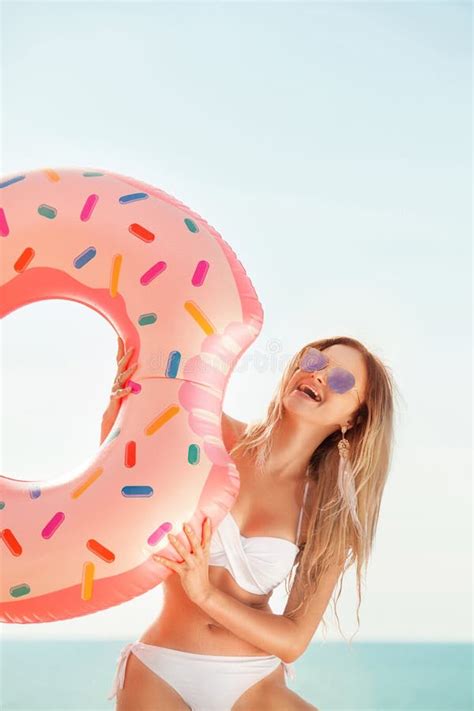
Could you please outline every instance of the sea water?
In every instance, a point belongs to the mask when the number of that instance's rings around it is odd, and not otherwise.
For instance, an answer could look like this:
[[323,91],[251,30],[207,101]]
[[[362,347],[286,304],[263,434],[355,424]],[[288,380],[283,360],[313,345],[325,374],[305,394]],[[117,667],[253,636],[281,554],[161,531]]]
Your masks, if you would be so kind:
[[[439,643],[373,643],[316,641],[295,664],[296,678],[287,682],[294,691],[323,711],[469,711],[473,709],[472,686],[472,648],[471,644]],[[111,688],[120,649],[131,640],[115,640],[85,639],[48,641],[32,640],[0,640],[0,711],[67,710],[93,711],[104,709],[114,711],[115,700],[106,700]]]

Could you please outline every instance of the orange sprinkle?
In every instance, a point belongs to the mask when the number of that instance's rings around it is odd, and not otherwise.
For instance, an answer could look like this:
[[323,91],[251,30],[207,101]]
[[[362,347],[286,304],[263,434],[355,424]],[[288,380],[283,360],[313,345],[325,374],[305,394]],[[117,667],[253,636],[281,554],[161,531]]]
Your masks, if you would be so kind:
[[106,562],[112,562],[115,560],[115,556],[113,552],[108,549],[94,539],[89,539],[86,545],[88,549],[94,553],[99,557]]
[[24,271],[31,261],[35,255],[34,249],[28,246],[21,254],[16,261],[14,265],[14,270],[20,273]]
[[96,471],[91,474],[79,487],[71,492],[71,498],[74,499],[78,498],[90,485],[94,483],[103,472],[103,468],[99,467]]
[[83,566],[81,586],[81,599],[88,601],[92,598],[95,566],[93,562],[89,561],[86,561]]
[[187,311],[203,330],[207,335],[215,334],[215,328],[207,317],[202,310],[198,307],[196,303],[192,301],[185,301],[184,306]]
[[112,297],[116,296],[118,292],[118,286],[121,267],[123,258],[121,254],[116,254],[118,255],[114,255],[112,267],[109,290]]
[[19,556],[22,552],[22,548],[20,544],[15,536],[11,530],[12,529],[3,529],[1,532],[1,536],[4,541],[12,554],[15,556]]
[[180,411],[180,407],[176,405],[172,405],[167,408],[146,427],[145,432],[146,435],[151,435],[153,434]]

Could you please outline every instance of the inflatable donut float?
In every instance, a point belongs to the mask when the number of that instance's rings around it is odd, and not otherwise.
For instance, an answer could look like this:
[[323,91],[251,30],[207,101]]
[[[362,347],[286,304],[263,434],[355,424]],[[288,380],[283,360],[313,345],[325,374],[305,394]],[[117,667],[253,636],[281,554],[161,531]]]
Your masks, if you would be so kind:
[[240,488],[239,472],[224,446],[221,427],[222,403],[229,377],[239,359],[261,331],[264,314],[251,282],[232,249],[204,219],[164,191],[129,177],[101,170],[63,168],[32,171],[0,178],[0,234],[1,256],[0,307],[2,317],[25,305],[45,299],[68,299],[88,306],[105,317],[123,339],[126,348],[135,347],[134,358],[139,365],[129,383],[133,390],[122,404],[113,429],[94,456],[75,471],[51,481],[28,481],[0,476],[0,620],[12,623],[49,622],[88,614],[125,602],[155,587],[172,572],[150,557],[160,549],[167,558],[182,560],[166,537],[171,530],[190,549],[181,526],[187,520],[199,532],[207,514],[216,528],[233,504]]

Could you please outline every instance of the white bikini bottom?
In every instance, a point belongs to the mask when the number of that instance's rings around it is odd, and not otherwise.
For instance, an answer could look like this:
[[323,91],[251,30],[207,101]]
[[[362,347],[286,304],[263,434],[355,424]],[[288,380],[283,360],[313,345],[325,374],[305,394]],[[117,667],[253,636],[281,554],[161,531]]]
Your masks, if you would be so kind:
[[112,699],[123,686],[126,666],[129,653],[133,652],[147,667],[173,687],[192,711],[230,711],[237,700],[246,690],[269,674],[282,663],[287,676],[295,679],[294,665],[283,663],[276,655],[262,656],[230,656],[197,654],[144,643],[137,641],[123,647],[118,658],[116,672],[111,692],[107,698]]

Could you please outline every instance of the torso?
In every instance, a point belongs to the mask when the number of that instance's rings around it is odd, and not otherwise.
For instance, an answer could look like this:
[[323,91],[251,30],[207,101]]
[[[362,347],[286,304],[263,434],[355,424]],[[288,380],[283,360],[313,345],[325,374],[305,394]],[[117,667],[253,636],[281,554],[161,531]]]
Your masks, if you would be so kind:
[[[163,583],[164,597],[163,607],[158,617],[143,634],[139,641],[148,644],[157,645],[179,650],[204,654],[241,655],[268,655],[265,651],[241,639],[219,624],[189,600],[176,573],[171,573]],[[259,479],[260,475],[252,464],[237,453],[231,456],[238,469],[241,483],[238,497],[232,509],[232,513],[243,536],[278,536],[295,542],[297,524],[303,493],[303,481],[276,485],[272,482],[272,498],[268,498],[268,483]],[[209,565],[209,579],[212,585],[246,605],[272,612],[269,603],[272,592],[265,595],[251,593],[241,588],[225,568]],[[303,517],[299,543],[305,540],[305,517]],[[246,424],[238,423],[240,429],[244,429]]]

